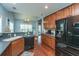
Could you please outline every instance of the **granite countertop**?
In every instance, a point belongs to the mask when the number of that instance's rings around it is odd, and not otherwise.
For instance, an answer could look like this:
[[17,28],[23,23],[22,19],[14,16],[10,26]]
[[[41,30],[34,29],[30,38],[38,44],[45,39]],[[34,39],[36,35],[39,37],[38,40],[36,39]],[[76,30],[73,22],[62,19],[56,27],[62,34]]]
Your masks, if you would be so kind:
[[13,37],[5,39],[0,40],[0,56],[4,51],[7,47],[8,47],[11,42],[18,39],[18,38],[22,38],[22,36],[15,36],[17,37]]
[[15,37],[8,38],[6,39],[1,40],[3,41],[13,41],[19,39],[17,38],[22,38],[22,36],[17,36]]

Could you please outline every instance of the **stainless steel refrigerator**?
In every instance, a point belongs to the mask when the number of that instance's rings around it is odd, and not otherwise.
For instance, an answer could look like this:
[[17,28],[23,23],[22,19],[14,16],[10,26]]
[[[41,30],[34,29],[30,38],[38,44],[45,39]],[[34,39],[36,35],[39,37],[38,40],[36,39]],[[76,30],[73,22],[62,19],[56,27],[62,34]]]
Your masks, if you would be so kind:
[[72,16],[70,17],[61,19],[56,21],[56,35],[55,35],[57,43],[63,43],[69,46],[78,47],[79,47],[79,16]]

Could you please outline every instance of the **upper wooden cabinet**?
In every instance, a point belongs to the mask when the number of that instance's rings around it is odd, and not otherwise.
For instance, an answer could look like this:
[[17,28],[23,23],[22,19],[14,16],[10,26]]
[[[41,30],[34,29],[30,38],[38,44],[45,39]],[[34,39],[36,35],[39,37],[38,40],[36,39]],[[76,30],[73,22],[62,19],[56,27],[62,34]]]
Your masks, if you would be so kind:
[[64,14],[63,10],[60,10],[56,12],[57,19],[56,17],[57,21],[58,20],[62,18],[63,18]]
[[55,22],[56,20],[56,14],[52,14],[51,17],[51,22],[50,20],[51,24],[51,28],[53,28],[51,29],[56,28]]
[[47,17],[45,17],[44,20],[43,25],[44,23],[44,27],[46,30],[47,26],[47,22],[48,24],[47,19]]
[[70,15],[75,16],[75,5],[71,5],[71,10],[72,14]]
[[63,18],[65,18],[71,16],[71,7],[67,7],[69,8],[64,8],[63,11]]
[[46,29],[51,29],[56,27],[55,24],[56,19],[57,20],[61,20],[60,19],[72,16],[79,15],[79,3],[74,3],[76,4],[73,4],[69,6],[58,11],[46,17],[45,16],[45,20],[46,24],[45,22],[44,26]]
[[55,23],[56,15],[55,14],[53,15],[47,16],[44,20],[44,28],[47,29],[51,29],[55,28]]
[[77,3],[73,5],[74,10],[74,14],[77,15],[79,15],[79,3]]

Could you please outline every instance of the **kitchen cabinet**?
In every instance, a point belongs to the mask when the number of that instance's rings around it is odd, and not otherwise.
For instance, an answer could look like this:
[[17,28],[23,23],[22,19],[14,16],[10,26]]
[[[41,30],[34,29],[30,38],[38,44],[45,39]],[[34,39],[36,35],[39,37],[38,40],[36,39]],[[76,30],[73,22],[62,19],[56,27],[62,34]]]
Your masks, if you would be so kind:
[[56,14],[53,15],[52,13],[51,18],[51,27],[52,29],[56,28],[55,24],[56,18]]
[[43,48],[42,49],[44,53],[48,56],[54,56],[55,54],[55,38],[50,36],[51,35],[43,34],[42,35],[42,41],[41,45]]
[[17,39],[11,42],[10,44],[5,50],[2,54],[2,56],[16,56],[21,54],[24,50],[24,39],[22,38],[18,38],[20,39]]
[[74,14],[77,15],[79,15],[79,3],[77,3],[73,5],[74,10]]
[[11,44],[12,50],[12,55],[18,55],[22,52],[24,51],[24,40],[21,38],[17,40],[12,42],[12,46]]
[[57,13],[57,20],[61,19],[62,17],[63,19],[63,13],[64,15],[63,10],[58,10],[60,11],[57,11],[56,15]]
[[75,5],[71,5],[70,7],[71,7],[72,16],[75,16]]
[[67,9],[68,9],[68,13],[70,14],[66,15],[69,17],[72,16],[72,9],[70,5]]
[[64,16],[63,18],[69,17],[69,10],[70,9],[66,8],[63,10]]
[[47,25],[47,29],[50,28],[50,17],[49,15],[47,19],[48,19],[47,23],[48,21]]
[[67,17],[79,15],[79,3],[74,3],[76,4],[73,4],[67,7],[57,11],[57,12],[51,14],[45,17],[45,19],[44,19],[46,23],[44,25],[45,29],[52,29],[56,27],[55,25],[55,21],[58,20],[62,19],[63,18],[67,18]]
[[57,11],[56,13],[57,17],[57,20],[61,18],[60,17],[61,13]]
[[47,29],[51,29],[55,28],[55,24],[56,14],[55,15],[51,15],[45,18],[44,21],[44,28]]
[[44,20],[44,28],[46,29],[48,26],[48,17],[45,17]]
[[53,49],[55,49],[55,38],[50,36],[51,35],[42,34],[42,44],[46,44],[48,46]]

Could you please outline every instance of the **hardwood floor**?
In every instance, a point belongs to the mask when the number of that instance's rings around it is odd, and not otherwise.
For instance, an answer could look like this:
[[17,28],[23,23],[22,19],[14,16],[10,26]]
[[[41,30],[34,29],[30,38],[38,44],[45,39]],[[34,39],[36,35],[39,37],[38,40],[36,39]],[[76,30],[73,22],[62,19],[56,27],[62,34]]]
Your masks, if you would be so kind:
[[42,44],[40,46],[37,44],[37,40],[35,40],[34,43],[34,49],[33,54],[34,52],[33,56],[55,56],[55,50],[52,49],[47,47]]
[[[23,56],[55,56],[55,50],[53,50],[53,49],[49,48],[43,44],[41,44],[40,46],[38,45],[37,40],[34,40],[34,49],[30,49],[29,52],[26,52],[26,51],[22,54]],[[29,52],[31,52],[29,53]],[[31,53],[31,54],[30,54]]]
[[37,41],[38,40],[35,40],[34,43],[34,56],[45,56],[47,55],[43,52],[41,44],[40,46],[38,46]]

